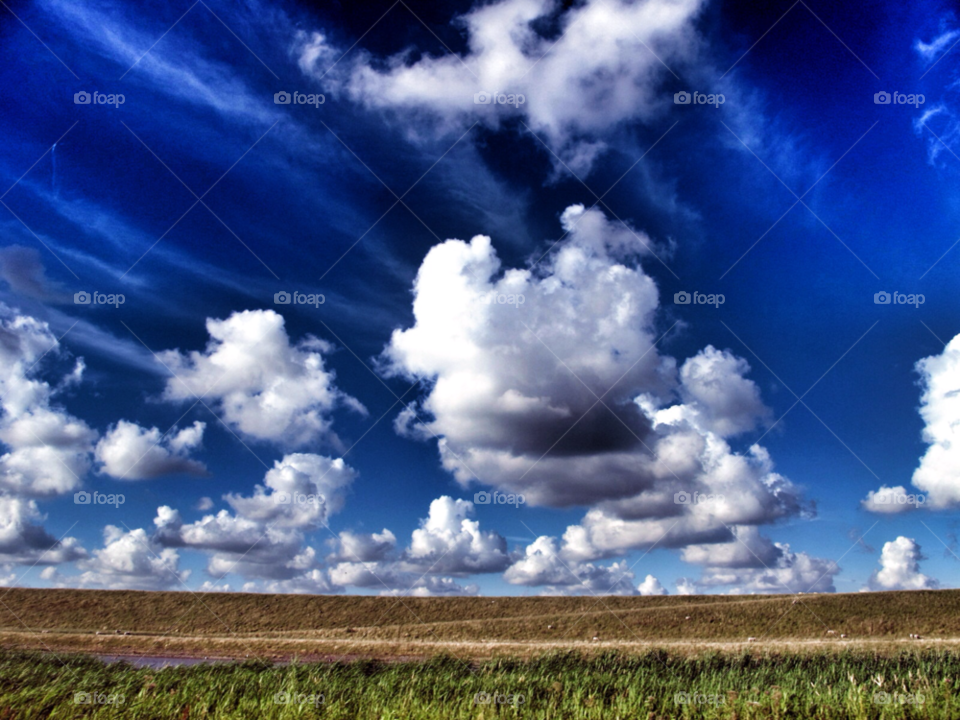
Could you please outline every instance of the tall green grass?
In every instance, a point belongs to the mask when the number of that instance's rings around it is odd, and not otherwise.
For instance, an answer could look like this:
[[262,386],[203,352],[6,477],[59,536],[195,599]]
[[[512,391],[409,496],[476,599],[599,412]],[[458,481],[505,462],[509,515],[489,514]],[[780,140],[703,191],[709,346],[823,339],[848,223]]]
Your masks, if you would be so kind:
[[[472,666],[451,657],[439,658],[426,663],[382,663],[374,661],[276,666],[258,662],[159,669],[137,669],[122,663],[107,665],[91,657],[19,653],[0,653],[0,718],[251,718],[369,718],[409,720],[443,718],[669,718],[960,718],[960,703],[954,698],[954,682],[960,671],[960,655],[930,649],[885,657],[862,652],[758,656],[721,654],[685,658],[660,651],[630,656],[610,653],[589,659],[573,654],[557,654],[526,661],[493,661]],[[115,704],[75,703],[77,693],[91,693]]]

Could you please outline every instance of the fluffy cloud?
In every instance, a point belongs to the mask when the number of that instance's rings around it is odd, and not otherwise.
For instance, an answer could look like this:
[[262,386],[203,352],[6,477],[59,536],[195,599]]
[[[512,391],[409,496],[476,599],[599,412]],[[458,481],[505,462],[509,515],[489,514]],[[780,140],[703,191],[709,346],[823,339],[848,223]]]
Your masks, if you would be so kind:
[[476,595],[480,589],[474,584],[463,586],[451,578],[402,569],[400,564],[389,562],[361,563],[357,562],[342,562],[331,568],[329,573],[331,581],[337,585],[379,590],[381,595],[403,596],[408,595],[413,596]]
[[681,560],[704,566],[702,577],[698,581],[682,580],[686,594],[715,590],[719,587],[729,586],[728,593],[835,592],[833,579],[841,570],[833,561],[813,557],[803,552],[793,553],[788,544],[775,543],[760,534],[755,526],[738,526],[731,529],[735,539],[729,542],[687,546],[681,551]]
[[[0,303],[0,402],[3,412],[0,418],[0,440],[9,450],[0,457],[0,489],[19,495],[46,497],[68,493],[78,488],[91,465],[90,456],[98,434],[83,422],[52,403],[57,389],[38,377],[42,359],[56,357],[61,345],[46,323],[19,313]],[[82,363],[78,363],[68,379],[82,372]]]
[[381,594],[422,595],[471,595],[479,592],[476,585],[461,586],[451,577],[498,572],[508,567],[513,559],[507,551],[506,540],[495,532],[481,530],[478,521],[470,519],[474,511],[473,502],[442,496],[430,503],[428,515],[412,533],[409,545],[398,553],[395,535],[385,528],[381,533],[362,534],[345,531],[340,533],[335,544],[335,551],[326,559],[334,564],[330,569],[330,580],[337,585],[382,590]]
[[642,596],[662,596],[670,594],[662,585],[658,579],[652,575],[648,574],[642,583],[637,587],[638,593]]
[[714,589],[721,586],[730,586],[730,593],[784,593],[835,592],[834,578],[841,570],[833,561],[813,557],[804,552],[792,553],[788,544],[777,543],[776,547],[780,552],[778,559],[768,567],[708,567],[704,569],[703,576],[695,585],[700,589]]
[[[650,435],[649,423],[631,401],[630,391],[638,387],[668,391],[673,368],[653,352],[652,316],[658,304],[655,283],[640,270],[617,263],[605,241],[612,227],[599,211],[573,206],[562,215],[564,229],[573,230],[577,219],[586,212],[597,225],[600,235],[573,232],[545,271],[503,269],[488,237],[478,236],[468,243],[452,239],[432,248],[422,263],[415,284],[414,327],[394,332],[384,354],[386,371],[430,383],[430,395],[400,415],[398,429],[418,437],[444,436],[439,448],[444,465],[466,486],[476,471],[482,479],[510,492],[523,492],[530,503],[570,505],[622,494],[636,473],[638,438]],[[522,307],[488,301],[495,296],[524,295]],[[627,428],[595,399],[610,390],[605,402],[616,408]],[[412,420],[421,411],[434,417],[422,427]],[[633,254],[645,251],[642,244],[634,238]],[[539,460],[556,443],[553,453]]]
[[910,493],[902,486],[889,487],[884,485],[878,491],[869,491],[867,497],[861,502],[861,506],[868,511],[886,514],[895,514],[915,509],[923,505],[926,500],[925,496]]
[[338,549],[327,558],[331,562],[343,561],[364,562],[377,562],[385,559],[394,552],[396,545],[396,537],[389,529],[383,529],[382,533],[356,533],[349,531],[341,531],[338,535],[336,544]]
[[903,486],[883,487],[870,493],[860,504],[869,511],[888,514],[904,512],[918,508],[948,509],[960,506],[960,335],[956,335],[946,346],[941,354],[923,358],[916,363],[915,368],[919,375],[922,389],[919,412],[924,422],[923,439],[929,446],[912,476],[912,485],[921,492],[909,492]]
[[329,344],[310,335],[293,345],[285,330],[283,317],[271,310],[234,312],[227,320],[207,319],[206,327],[211,338],[204,352],[169,350],[158,355],[172,373],[165,388],[165,398],[174,401],[192,401],[199,397],[210,398],[216,402],[225,421],[245,436],[293,447],[324,440],[339,445],[331,429],[330,412],[340,404],[362,413],[366,412],[358,400],[340,391],[334,384],[334,373],[325,369],[323,354],[333,350]]
[[917,362],[916,369],[921,377],[922,388],[920,413],[925,424],[922,438],[930,445],[913,475],[912,484],[926,494],[928,504],[934,508],[951,508],[960,504],[960,335],[956,335],[947,345],[942,354],[925,358]]
[[144,530],[138,529],[125,532],[119,528],[109,525],[104,530],[105,546],[94,551],[91,558],[78,562],[78,567],[84,571],[77,580],[81,585],[103,587],[111,589],[138,589],[151,590],[181,587],[190,571],[179,571],[179,555],[176,550],[159,546],[149,538]]
[[919,561],[923,559],[920,546],[914,539],[900,536],[896,540],[883,544],[880,560],[880,570],[873,572],[865,590],[902,590],[935,589],[939,587],[939,582],[919,572]]
[[263,486],[257,485],[252,496],[244,497],[233,494],[224,495],[224,499],[232,506],[239,516],[283,528],[315,529],[325,524],[330,514],[340,511],[344,505],[346,492],[358,473],[342,460],[310,453],[295,453],[287,455],[266,473]]
[[303,582],[299,587],[318,587],[319,577],[309,578],[318,565],[315,549],[305,544],[304,533],[325,525],[330,514],[339,511],[345,502],[344,494],[358,473],[341,460],[308,453],[292,453],[280,460],[265,474],[264,485],[257,485],[252,496],[229,494],[223,497],[235,511],[222,510],[217,514],[206,515],[196,522],[184,523],[178,510],[165,506],[159,507],[155,521],[157,542],[166,547],[184,547],[211,553],[206,570],[217,578],[233,572],[254,579]]
[[242,587],[242,592],[284,593],[299,594],[329,594],[342,592],[343,588],[330,582],[328,571],[315,568],[288,579],[278,580],[263,580],[247,582]]
[[627,566],[625,561],[607,566],[598,566],[591,563],[582,563],[563,558],[562,552],[554,538],[542,536],[526,547],[523,557],[510,566],[504,574],[504,579],[514,585],[544,586],[544,594],[558,595],[585,594],[607,594],[632,595],[640,592],[633,587],[634,575]]
[[479,586],[475,584],[461,585],[451,578],[429,576],[418,580],[410,588],[397,588],[381,591],[378,595],[385,596],[437,597],[450,596],[475,596],[479,594]]
[[193,523],[184,524],[179,512],[167,506],[161,506],[154,521],[157,528],[154,541],[167,548],[188,548],[210,552],[207,570],[212,576],[220,578],[231,572],[252,578],[288,579],[305,570],[311,569],[314,563],[313,549],[303,547],[303,535],[297,531],[266,526],[260,522],[232,515],[225,509],[214,515],[208,515]]
[[743,376],[750,371],[749,363],[727,352],[708,346],[702,352],[686,361],[680,369],[680,395],[685,409],[691,414],[690,421],[698,427],[722,437],[734,436],[752,430],[760,420],[770,415],[769,409],[763,404],[757,385]]
[[404,554],[405,563],[429,573],[463,574],[495,572],[505,569],[510,562],[505,539],[495,532],[480,530],[478,521],[470,520],[467,516],[473,513],[473,502],[443,496],[431,502],[428,517],[417,530],[413,531],[410,545]]
[[736,540],[729,542],[687,546],[681,553],[681,559],[685,562],[715,567],[736,568],[754,568],[774,564],[783,556],[783,550],[767,538],[762,536],[755,527],[744,526],[731,528]]
[[104,435],[97,445],[95,451],[96,459],[103,464],[101,471],[117,479],[138,480],[158,477],[166,474],[185,473],[200,475],[208,474],[204,464],[188,458],[189,452],[199,447],[202,441],[205,423],[199,421],[173,435],[162,435],[158,428],[146,429],[133,422],[121,420]]
[[0,496],[0,564],[55,564],[72,561],[86,557],[86,552],[72,536],[59,541],[50,535],[40,526],[34,523],[43,519],[34,501],[20,498]]
[[[661,60],[669,65],[694,57],[699,41],[693,25],[702,3],[698,0],[647,0],[639,3],[620,0],[587,0],[562,12],[552,0],[501,0],[475,7],[458,20],[466,32],[468,50],[462,54],[424,55],[411,62],[408,52],[381,61],[359,51],[333,66],[342,53],[320,33],[302,36],[298,62],[305,73],[321,79],[328,92],[341,92],[370,108],[398,110],[408,115],[430,117],[443,132],[478,119],[493,128],[508,117],[521,117],[577,170],[586,169],[603,146],[598,138],[621,122],[655,118],[667,101],[658,85],[668,73]],[[516,106],[474,103],[474,95],[480,91],[523,94],[526,102]],[[556,36],[538,32],[537,28],[554,27]]]
[[[591,505],[580,524],[567,529],[559,553],[569,562],[583,563],[650,546],[674,547],[730,542],[734,526],[760,526],[805,511],[798,489],[776,471],[768,452],[758,444],[736,453],[730,441],[770,418],[755,383],[745,377],[750,365],[728,352],[708,346],[681,365],[656,351],[654,325],[659,302],[657,288],[638,264],[651,243],[611,224],[600,211],[572,205],[560,218],[568,234],[558,252],[536,269],[504,269],[485,235],[469,241],[450,240],[429,250],[415,282],[414,327],[396,330],[382,356],[385,372],[425,381],[429,394],[399,415],[395,426],[403,434],[426,439],[437,435],[442,465],[465,487],[477,479],[505,492],[523,493],[530,505]],[[522,305],[496,304],[491,296],[524,296]],[[514,578],[528,576],[515,569]]]

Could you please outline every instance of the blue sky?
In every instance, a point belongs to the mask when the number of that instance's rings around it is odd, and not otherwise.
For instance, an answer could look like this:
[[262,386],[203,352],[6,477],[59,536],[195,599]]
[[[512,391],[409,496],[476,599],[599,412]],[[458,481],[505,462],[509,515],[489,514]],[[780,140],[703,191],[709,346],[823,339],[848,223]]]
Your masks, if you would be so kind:
[[[0,476],[0,580],[34,586],[419,594],[818,592],[953,587],[958,552],[954,511],[960,501],[960,311],[957,304],[958,20],[949,5],[783,3],[758,11],[690,0],[449,3],[126,4],[48,0],[3,5],[0,177],[0,298],[4,328]],[[523,504],[474,504],[480,491],[523,496]],[[123,304],[77,304],[76,292],[123,295]],[[677,292],[723,295],[723,304],[677,304]],[[123,504],[77,504],[78,491],[123,496]],[[677,104],[682,92],[724,96],[722,104]],[[877,304],[882,292],[924,297],[922,304]],[[277,304],[281,291],[323,297],[314,304]],[[78,104],[78,92],[115,97],[114,104]],[[314,104],[275,102],[279,92],[318,97]]]

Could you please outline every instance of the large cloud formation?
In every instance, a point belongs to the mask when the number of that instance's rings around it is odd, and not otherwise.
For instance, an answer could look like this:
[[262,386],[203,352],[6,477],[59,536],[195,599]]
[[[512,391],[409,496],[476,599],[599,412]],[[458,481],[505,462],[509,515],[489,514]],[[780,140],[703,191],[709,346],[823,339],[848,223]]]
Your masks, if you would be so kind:
[[334,383],[334,373],[325,368],[323,354],[332,351],[332,345],[310,335],[293,345],[285,330],[283,317],[271,310],[234,312],[227,320],[208,319],[206,326],[211,339],[204,352],[169,350],[158,354],[173,376],[167,381],[165,398],[172,401],[194,401],[198,398],[210,398],[218,404],[225,422],[247,437],[293,447],[324,440],[339,445],[331,429],[330,411],[342,404],[361,413],[366,412],[358,400],[339,390]]
[[735,593],[761,593],[765,594],[788,593],[835,592],[834,577],[842,570],[835,562],[811,556],[804,552],[792,552],[789,544],[773,542],[761,535],[755,527],[743,526],[734,529],[735,540],[731,542],[687,547],[680,554],[684,561],[704,565],[703,576],[692,584],[696,592],[708,592],[727,585]]
[[922,389],[920,413],[925,423],[923,438],[930,445],[913,475],[912,484],[926,494],[930,506],[936,508],[956,507],[960,502],[960,334],[953,338],[940,355],[924,358],[917,362],[916,371],[921,374]]
[[515,558],[507,551],[506,540],[496,532],[481,530],[479,522],[469,518],[474,512],[473,502],[443,496],[432,501],[427,516],[412,533],[410,544],[400,552],[396,551],[396,537],[388,530],[374,534],[340,533],[337,550],[328,559],[336,563],[330,570],[330,578],[335,584],[381,590],[381,594],[441,595],[477,593],[476,585],[461,586],[453,579],[480,573],[492,573],[504,571]]
[[871,491],[861,504],[865,509],[880,513],[900,513],[923,507],[934,509],[951,509],[960,505],[960,335],[956,335],[945,347],[941,354],[923,358],[916,363],[915,370],[920,376],[921,394],[919,412],[924,422],[923,439],[929,445],[912,477],[912,484],[920,493],[909,493],[903,486],[883,487],[876,491]]
[[[427,395],[400,413],[395,426],[401,433],[425,439],[438,437],[441,462],[465,488],[475,481],[525,496],[529,505],[590,506],[581,523],[567,529],[561,545],[542,537],[506,575],[510,582],[560,585],[558,578],[571,573],[548,559],[554,553],[566,563],[586,563],[654,545],[670,547],[729,542],[739,532],[804,512],[800,491],[776,471],[766,448],[752,444],[745,453],[735,451],[729,441],[763,424],[770,416],[744,360],[709,345],[678,367],[675,359],[657,352],[655,324],[659,304],[657,286],[639,265],[652,241],[610,223],[601,211],[576,205],[563,212],[561,222],[567,234],[559,249],[537,268],[503,268],[487,236],[447,241],[430,249],[414,282],[413,327],[395,330],[382,356],[385,372],[425,382]],[[797,573],[805,558],[780,549],[767,556],[784,572]],[[796,581],[813,582],[816,567]]]
[[47,365],[61,356],[61,345],[46,323],[0,304],[0,439],[6,451],[0,456],[0,564],[55,564],[85,558],[86,552],[74,537],[66,537],[59,541],[39,524],[44,518],[35,500],[55,497],[77,490],[91,465],[91,456],[97,432],[55,403],[58,390],[71,386],[81,378],[84,366],[80,358],[55,387],[40,377]]
[[184,523],[178,510],[165,506],[158,508],[155,541],[165,547],[181,547],[204,551],[210,554],[207,570],[213,576],[220,577],[233,572],[255,579],[288,580],[312,571],[318,566],[315,550],[305,543],[304,533],[325,525],[329,515],[342,509],[346,492],[356,476],[356,471],[339,459],[306,453],[292,453],[277,461],[265,475],[264,484],[256,486],[251,496],[229,494],[224,497],[236,512],[222,510],[217,514],[206,515],[196,522]]
[[[104,530],[105,546],[94,551],[92,557],[81,561],[77,564],[83,572],[79,578],[69,578],[69,583],[113,589],[132,589],[153,590],[182,588],[190,572],[179,570],[179,555],[176,550],[159,546],[149,538],[144,530],[140,529],[126,531],[108,524]],[[47,579],[66,580],[52,573]]]
[[[54,404],[57,389],[38,377],[45,359],[57,357],[61,345],[46,323],[0,304],[0,401],[3,413],[0,419],[0,440],[9,450],[0,457],[0,489],[13,493],[35,497],[49,497],[68,493],[80,487],[83,477],[91,466],[91,453],[98,434],[85,423]],[[72,375],[78,379],[83,370],[83,362],[79,360]]]
[[[555,0],[501,0],[473,8],[458,20],[466,30],[467,50],[463,54],[423,55],[414,61],[405,52],[382,61],[358,50],[337,63],[342,54],[321,32],[301,36],[299,62],[303,72],[320,80],[328,92],[341,93],[370,108],[397,110],[434,119],[443,131],[470,124],[476,118],[495,128],[505,117],[520,117],[577,171],[587,169],[603,145],[600,136],[620,123],[633,120],[648,121],[666,104],[666,94],[658,92],[661,80],[671,72],[665,67],[695,57],[699,43],[694,23],[702,4],[699,0],[588,0],[563,10]],[[525,102],[512,105],[474,102],[475,93],[523,94]]]

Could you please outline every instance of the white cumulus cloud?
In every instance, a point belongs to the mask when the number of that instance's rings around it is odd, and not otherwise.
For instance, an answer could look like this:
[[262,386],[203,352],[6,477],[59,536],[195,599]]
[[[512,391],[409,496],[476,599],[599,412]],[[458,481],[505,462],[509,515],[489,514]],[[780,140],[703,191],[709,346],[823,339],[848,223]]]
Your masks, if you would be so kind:
[[[489,237],[447,241],[430,249],[414,282],[413,327],[395,330],[381,360],[385,372],[425,382],[427,395],[401,412],[395,424],[401,434],[428,440],[438,436],[441,462],[464,488],[478,482],[508,493],[523,493],[529,505],[588,506],[582,522],[568,528],[557,551],[566,562],[587,563],[655,545],[672,548],[730,542],[737,527],[753,528],[808,511],[797,488],[777,471],[767,450],[756,444],[737,452],[731,442],[770,419],[747,362],[728,351],[708,346],[681,364],[656,350],[658,290],[640,264],[652,242],[609,222],[601,211],[572,205],[560,218],[567,235],[555,253],[535,268],[503,268]],[[492,296],[523,297],[521,305],[490,302]],[[513,568],[511,577],[525,581],[541,558],[533,558],[527,574]]]
[[670,594],[663,586],[657,578],[652,575],[648,574],[642,583],[637,587],[638,593],[642,596],[662,596]]
[[152,590],[181,588],[190,573],[179,569],[179,554],[175,549],[159,547],[142,528],[128,531],[108,524],[104,530],[105,547],[93,551],[92,557],[78,562],[78,567],[84,572],[75,580],[84,586],[94,586],[112,589],[135,589]]
[[898,535],[896,540],[885,543],[881,551],[880,568],[871,575],[865,590],[902,590],[935,589],[939,587],[938,581],[919,572],[919,561],[923,559],[920,546],[914,539]]
[[326,369],[323,354],[333,350],[329,344],[310,335],[293,345],[285,330],[283,317],[272,310],[238,311],[225,320],[208,319],[206,325],[211,339],[203,352],[170,350],[159,353],[160,360],[173,372],[165,387],[165,398],[172,401],[192,401],[199,397],[210,398],[216,401],[224,420],[245,436],[292,447],[324,440],[337,444],[337,440],[331,429],[330,412],[340,404],[362,413],[366,412],[360,402],[336,388],[334,373]]
[[148,479],[170,474],[183,473],[202,475],[208,474],[205,465],[188,457],[189,453],[200,446],[206,423],[197,421],[192,426],[181,430],[172,435],[163,435],[157,427],[147,429],[127,420],[120,420],[115,426],[110,428],[96,446],[95,452],[96,460],[102,463],[102,472],[118,479],[135,480]]

